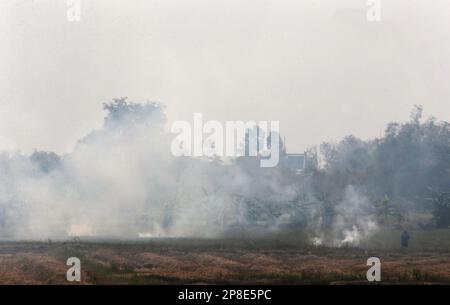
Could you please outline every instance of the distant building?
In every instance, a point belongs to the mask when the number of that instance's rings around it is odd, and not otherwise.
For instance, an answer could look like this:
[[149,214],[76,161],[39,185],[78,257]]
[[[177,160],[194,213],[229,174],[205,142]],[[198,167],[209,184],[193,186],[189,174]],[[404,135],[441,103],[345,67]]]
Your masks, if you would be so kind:
[[[280,136],[279,141],[279,151],[280,155],[279,162],[278,166],[295,172],[299,173],[305,169],[306,165],[306,153],[286,153],[286,139],[282,140]],[[249,157],[250,146],[249,137],[249,132],[247,131],[244,144],[245,146],[245,157],[239,159],[243,162],[247,162],[248,165],[259,166],[259,158],[261,158],[259,154],[255,157]],[[257,129],[257,138],[259,139],[260,135],[259,133],[259,129]],[[259,141],[257,143],[256,151],[259,151]],[[267,140],[270,146],[270,135]]]
[[280,165],[284,167],[294,171],[298,173],[299,172],[305,169],[306,161],[306,155],[305,153],[301,154],[297,153],[287,153],[286,155],[282,157],[280,161]]

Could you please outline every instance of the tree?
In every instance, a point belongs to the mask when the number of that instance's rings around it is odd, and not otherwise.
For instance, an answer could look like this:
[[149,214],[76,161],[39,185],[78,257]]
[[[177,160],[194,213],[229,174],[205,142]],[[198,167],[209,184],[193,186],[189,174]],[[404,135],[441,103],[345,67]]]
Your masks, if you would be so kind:
[[38,151],[34,151],[32,155],[30,157],[31,162],[37,166],[42,172],[47,173],[53,170],[59,166],[61,161],[61,158],[56,154],[52,152]]
[[148,102],[143,104],[128,102],[126,97],[122,98],[115,98],[112,102],[103,104],[103,108],[107,111],[107,115],[105,118],[105,127],[109,129],[124,128],[124,127],[148,125],[162,126],[166,120],[162,106],[160,104],[153,102]]
[[432,195],[428,200],[432,202],[433,214],[437,229],[438,228],[446,228],[444,229],[450,228],[450,192],[434,191]]

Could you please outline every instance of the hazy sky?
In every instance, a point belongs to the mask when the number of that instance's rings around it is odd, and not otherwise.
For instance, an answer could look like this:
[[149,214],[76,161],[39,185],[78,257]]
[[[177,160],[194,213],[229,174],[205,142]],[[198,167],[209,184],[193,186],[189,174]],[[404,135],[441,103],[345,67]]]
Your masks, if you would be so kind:
[[35,148],[60,152],[70,151],[75,141],[103,122],[102,103],[117,97],[127,96],[134,101],[160,101],[166,105],[169,119],[192,120],[192,112],[203,112],[205,119],[226,120],[279,120],[281,133],[287,138],[288,151],[295,152],[327,140],[336,140],[348,134],[368,138],[380,136],[386,124],[393,120],[406,121],[413,104],[423,104],[426,115],[434,115],[443,120],[450,120],[450,0],[381,0],[381,22],[368,22],[366,0],[337,1],[333,0],[230,0],[81,0],[81,22],[68,22],[66,0],[0,0],[0,149],[29,151]]

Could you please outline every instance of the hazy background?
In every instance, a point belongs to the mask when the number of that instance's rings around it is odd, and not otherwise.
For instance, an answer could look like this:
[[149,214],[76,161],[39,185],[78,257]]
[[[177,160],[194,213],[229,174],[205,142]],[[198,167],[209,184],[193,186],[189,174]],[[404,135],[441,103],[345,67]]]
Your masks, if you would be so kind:
[[362,138],[379,137],[388,121],[406,121],[413,104],[423,104],[426,116],[433,115],[449,121],[450,112],[448,76],[450,72],[450,2],[445,0],[382,0],[382,22],[368,22],[366,0],[338,1],[325,0],[289,1],[205,0],[201,1],[81,0],[81,22],[68,22],[66,1],[48,0],[1,0],[0,5],[0,149],[28,151],[35,149],[69,152],[74,146],[75,142],[94,128],[100,127],[104,116],[101,105],[114,97],[127,96],[131,99],[166,103],[169,122],[175,119],[192,119],[192,112],[203,112],[206,119],[228,120],[251,119],[280,120],[281,133],[287,138],[288,152],[302,151],[309,146],[328,140],[336,140],[351,133]]

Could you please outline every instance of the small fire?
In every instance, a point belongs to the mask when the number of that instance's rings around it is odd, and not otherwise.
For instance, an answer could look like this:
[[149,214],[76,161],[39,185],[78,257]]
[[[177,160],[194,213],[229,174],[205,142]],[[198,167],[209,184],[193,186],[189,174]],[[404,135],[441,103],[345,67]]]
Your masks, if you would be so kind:
[[68,234],[70,236],[92,236],[93,234],[93,232],[91,226],[86,222],[82,222],[80,223],[71,225]]

